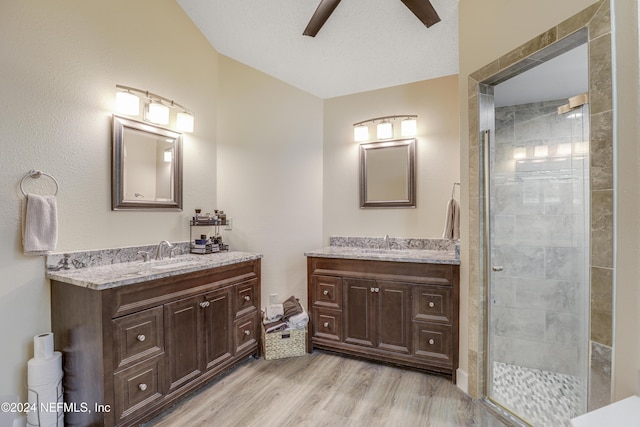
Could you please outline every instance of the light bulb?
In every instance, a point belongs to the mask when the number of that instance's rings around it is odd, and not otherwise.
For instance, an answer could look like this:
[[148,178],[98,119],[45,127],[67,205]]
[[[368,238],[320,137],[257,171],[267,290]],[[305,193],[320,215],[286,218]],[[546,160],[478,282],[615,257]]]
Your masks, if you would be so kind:
[[116,94],[116,112],[127,115],[139,115],[139,97],[136,95],[128,91],[118,91]]

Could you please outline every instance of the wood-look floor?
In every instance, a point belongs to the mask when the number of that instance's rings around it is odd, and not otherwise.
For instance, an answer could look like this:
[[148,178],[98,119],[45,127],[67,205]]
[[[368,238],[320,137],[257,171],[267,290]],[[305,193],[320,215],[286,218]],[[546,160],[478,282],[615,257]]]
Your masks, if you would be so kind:
[[467,426],[507,426],[483,406],[475,402],[445,378],[411,370],[316,351],[305,356],[275,360],[250,359],[146,424],[155,427],[211,426],[220,427],[331,426],[349,427],[406,426],[450,427]]

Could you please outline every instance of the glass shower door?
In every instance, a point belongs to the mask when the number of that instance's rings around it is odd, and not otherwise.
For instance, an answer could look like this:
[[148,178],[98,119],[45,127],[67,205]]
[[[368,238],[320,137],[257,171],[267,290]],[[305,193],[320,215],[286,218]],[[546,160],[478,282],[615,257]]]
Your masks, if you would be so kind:
[[563,114],[558,114],[557,106],[567,103],[562,100],[495,108],[495,136],[489,139],[488,230],[490,263],[488,275],[489,281],[488,396],[492,401],[533,426],[568,425],[571,418],[586,411],[588,347],[589,276],[588,272],[589,242],[589,145],[587,105]]

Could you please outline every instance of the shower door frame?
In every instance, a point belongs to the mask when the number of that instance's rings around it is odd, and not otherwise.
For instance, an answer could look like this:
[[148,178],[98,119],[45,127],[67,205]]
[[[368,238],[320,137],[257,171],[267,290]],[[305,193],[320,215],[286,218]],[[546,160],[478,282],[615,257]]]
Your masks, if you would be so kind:
[[[586,42],[589,50],[589,91],[591,95],[590,121],[591,129],[589,141],[591,162],[590,175],[591,208],[590,223],[590,255],[589,270],[592,287],[590,298],[594,298],[594,284],[601,296],[604,288],[606,298],[613,295],[613,279],[615,272],[613,257],[613,133],[614,104],[613,98],[610,0],[602,0],[475,72],[469,76],[469,141],[468,145],[469,175],[468,189],[469,223],[469,335],[468,392],[473,398],[483,399],[487,397],[488,351],[488,308],[487,255],[484,248],[484,202],[482,171],[482,130],[491,129],[489,123],[493,113],[493,86],[573,48]],[[587,410],[592,410],[611,401],[611,372],[613,345],[613,313],[602,313],[593,304],[590,308],[590,363]]]

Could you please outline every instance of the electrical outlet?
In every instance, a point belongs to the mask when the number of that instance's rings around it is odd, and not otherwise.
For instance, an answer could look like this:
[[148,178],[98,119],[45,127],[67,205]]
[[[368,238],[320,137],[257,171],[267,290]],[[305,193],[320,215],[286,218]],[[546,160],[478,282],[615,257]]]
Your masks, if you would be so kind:
[[232,230],[233,226],[232,228],[233,222],[233,218],[227,218],[226,222],[228,223],[225,226],[224,230]]
[[270,304],[278,304],[278,294],[272,293],[274,294],[270,294]]

